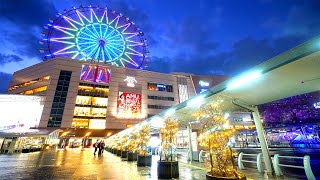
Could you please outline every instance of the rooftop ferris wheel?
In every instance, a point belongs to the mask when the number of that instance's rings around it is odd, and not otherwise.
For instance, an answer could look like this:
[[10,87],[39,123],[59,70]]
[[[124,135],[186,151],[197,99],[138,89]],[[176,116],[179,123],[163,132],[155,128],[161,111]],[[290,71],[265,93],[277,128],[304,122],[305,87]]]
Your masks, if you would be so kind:
[[62,57],[76,59],[84,61],[89,61],[104,62],[108,64],[133,68],[143,68],[148,60],[147,55],[148,53],[146,40],[144,37],[144,33],[136,26],[134,22],[130,21],[128,17],[107,8],[95,7],[84,7],[80,6],[78,9],[74,7],[70,10],[65,10],[64,13],[58,13],[56,19],[49,19],[50,23],[45,25],[45,29],[42,33],[43,39],[39,42],[45,46],[40,51],[45,53],[44,59],[48,59],[56,57]]

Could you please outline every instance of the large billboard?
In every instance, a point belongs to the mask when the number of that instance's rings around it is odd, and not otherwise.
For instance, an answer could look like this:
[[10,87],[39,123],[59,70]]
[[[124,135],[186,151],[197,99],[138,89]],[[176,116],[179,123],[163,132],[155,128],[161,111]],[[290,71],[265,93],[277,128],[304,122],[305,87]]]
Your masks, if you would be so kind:
[[20,130],[22,131],[31,127],[38,127],[43,109],[43,103],[45,99],[44,97],[38,96],[16,95],[0,95],[0,131],[13,131],[17,132]]
[[139,118],[141,114],[141,101],[142,99],[141,94],[139,94],[128,92],[119,92],[118,101],[117,111],[117,115],[118,117],[129,118]]

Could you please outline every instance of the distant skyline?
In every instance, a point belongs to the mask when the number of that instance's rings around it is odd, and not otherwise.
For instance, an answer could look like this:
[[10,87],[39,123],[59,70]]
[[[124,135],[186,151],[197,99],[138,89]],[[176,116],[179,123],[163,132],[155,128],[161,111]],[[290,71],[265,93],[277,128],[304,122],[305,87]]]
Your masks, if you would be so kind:
[[39,52],[40,46],[38,42],[41,38],[40,34],[43,29],[43,25],[47,23],[49,18],[54,18],[57,13],[73,7],[86,6],[90,5],[110,8],[129,17],[144,33],[148,41],[148,47],[150,51],[150,61],[147,70],[166,73],[175,72],[187,72],[197,74],[213,74],[233,76],[258,64],[263,62],[316,36],[320,35],[320,1],[312,0],[283,0],[279,1],[273,0],[241,1],[227,0],[164,0],[160,1],[152,0],[107,0],[109,1],[95,0],[89,2],[84,0],[57,0],[53,1],[45,0],[0,0],[0,19],[2,23],[0,27],[0,68],[0,93],[5,93],[13,73],[18,70],[32,65],[41,62],[43,54]]

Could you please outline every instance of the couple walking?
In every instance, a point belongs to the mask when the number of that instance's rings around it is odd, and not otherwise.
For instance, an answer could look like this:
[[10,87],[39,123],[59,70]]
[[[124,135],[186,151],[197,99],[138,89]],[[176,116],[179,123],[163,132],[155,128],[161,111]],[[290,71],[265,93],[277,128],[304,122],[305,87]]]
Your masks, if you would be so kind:
[[99,141],[98,139],[97,141],[94,145],[95,149],[94,154],[95,156],[98,149],[98,154],[99,156],[102,155],[105,147],[105,144],[103,140]]

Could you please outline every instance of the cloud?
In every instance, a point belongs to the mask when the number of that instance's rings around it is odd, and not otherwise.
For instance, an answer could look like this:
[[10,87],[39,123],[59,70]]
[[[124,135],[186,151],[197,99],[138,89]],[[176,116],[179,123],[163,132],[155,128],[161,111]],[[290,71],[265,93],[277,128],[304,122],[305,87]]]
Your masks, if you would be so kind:
[[11,74],[0,72],[0,83],[1,81],[0,86],[0,93],[6,93],[7,91],[8,85],[9,87],[10,80],[12,76],[12,74]]
[[42,1],[34,0],[30,0],[26,1],[22,0],[19,1],[5,0],[3,2],[2,0],[0,7],[1,17],[7,20],[15,23],[21,25],[28,27],[29,26],[40,26],[48,21],[48,18],[57,12],[51,0],[40,0]]
[[16,55],[10,54],[9,55],[3,54],[0,53],[0,64],[2,64],[14,62],[20,62],[24,60],[20,57]]

